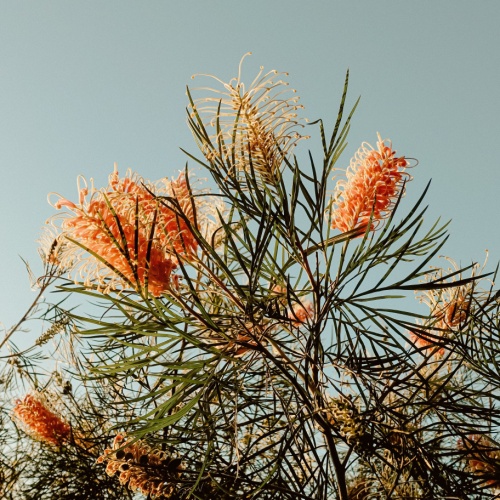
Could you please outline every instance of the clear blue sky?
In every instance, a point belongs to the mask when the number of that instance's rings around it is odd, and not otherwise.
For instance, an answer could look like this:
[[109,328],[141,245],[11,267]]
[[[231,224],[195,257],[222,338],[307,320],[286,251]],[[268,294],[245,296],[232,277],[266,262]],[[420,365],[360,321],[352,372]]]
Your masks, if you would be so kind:
[[[484,249],[490,249],[490,263],[500,260],[500,160],[494,148],[500,143],[500,0],[474,2],[462,0],[405,2],[394,0],[333,1],[259,0],[248,2],[231,0],[163,1],[98,0],[20,1],[2,1],[0,10],[0,168],[3,190],[0,200],[0,321],[9,328],[34,298],[20,256],[29,260],[35,270],[40,270],[35,241],[45,220],[54,212],[45,199],[51,190],[75,198],[77,174],[95,178],[98,184],[104,183],[116,160],[122,172],[131,167],[150,180],[175,175],[187,160],[178,147],[197,150],[185,121],[185,87],[194,73],[211,73],[227,79],[235,75],[240,58],[249,50],[254,55],[245,62],[245,72],[251,80],[260,66],[290,72],[289,82],[300,94],[310,120],[322,117],[333,121],[346,68],[351,72],[350,100],[363,96],[351,129],[348,149],[338,166],[345,166],[362,141],[376,142],[376,131],[392,139],[397,152],[419,159],[420,165],[412,171],[415,179],[408,188],[408,205],[432,177],[432,187],[426,201],[430,204],[429,223],[439,216],[453,221],[445,253],[464,264],[484,258]],[[305,143],[319,153],[317,141]]]

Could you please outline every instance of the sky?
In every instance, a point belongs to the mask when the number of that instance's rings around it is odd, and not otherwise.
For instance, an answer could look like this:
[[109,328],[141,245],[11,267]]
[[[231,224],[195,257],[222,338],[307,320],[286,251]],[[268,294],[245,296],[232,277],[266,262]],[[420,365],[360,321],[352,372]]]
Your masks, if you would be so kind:
[[[249,83],[261,67],[289,72],[288,81],[297,91],[309,120],[323,118],[327,124],[334,121],[346,71],[350,71],[349,104],[361,96],[349,137],[349,144],[337,167],[345,168],[363,140],[375,144],[377,132],[391,140],[398,153],[418,160],[405,202],[408,208],[432,178],[426,220],[430,226],[436,219],[451,220],[450,237],[442,252],[464,265],[483,260],[488,248],[490,267],[500,260],[500,161],[494,150],[500,139],[500,29],[500,2],[496,0],[469,1],[463,0],[404,2],[396,0],[323,1],[273,0],[236,1],[232,0],[136,1],[126,0],[10,1],[0,3],[0,170],[3,188],[0,198],[0,322],[7,329],[19,319],[34,298],[22,258],[29,262],[35,273],[42,271],[36,241],[46,220],[56,212],[46,201],[51,191],[76,199],[76,176],[93,177],[97,186],[103,186],[116,161],[122,174],[130,167],[149,180],[176,176],[188,160],[180,148],[196,153],[197,149],[186,123],[186,85],[198,86],[190,77],[196,73],[211,73],[227,81],[237,74],[240,58],[250,50],[253,55],[245,60],[243,74]],[[319,141],[310,140],[306,145],[320,157]],[[41,334],[38,325],[23,341]]]

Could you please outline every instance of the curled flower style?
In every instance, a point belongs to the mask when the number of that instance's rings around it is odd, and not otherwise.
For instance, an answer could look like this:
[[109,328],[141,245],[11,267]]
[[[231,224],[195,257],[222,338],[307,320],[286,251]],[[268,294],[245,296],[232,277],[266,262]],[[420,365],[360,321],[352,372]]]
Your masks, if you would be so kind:
[[37,242],[40,244],[39,251],[40,256],[43,262],[51,266],[60,267],[62,261],[65,260],[68,264],[68,259],[64,259],[64,255],[67,247],[63,237],[62,239],[52,226],[45,226],[42,235]]
[[41,394],[28,394],[21,400],[16,400],[13,412],[14,418],[21,423],[27,433],[36,439],[51,445],[60,445],[69,439],[71,430],[70,426],[52,411],[48,407],[48,403]]
[[98,464],[107,462],[106,473],[110,476],[118,475],[120,483],[129,487],[133,492],[137,491],[151,498],[170,498],[176,491],[175,485],[170,483],[173,479],[178,478],[181,470],[181,460],[167,455],[164,451],[152,448],[141,440],[134,442],[126,443],[124,435],[118,433],[113,442],[113,448],[104,450],[104,454],[97,459]]
[[[192,227],[198,224],[198,213],[183,173],[174,181],[165,180],[152,184],[129,171],[124,178],[120,178],[116,166],[109,178],[109,185],[101,190],[89,189],[84,179],[79,181],[79,204],[62,197],[54,203],[56,209],[66,208],[65,212],[55,217],[61,219],[61,233],[55,241],[63,241],[66,249],[58,258],[63,265],[78,267],[82,279],[87,286],[94,285],[106,292],[119,286],[126,288],[131,286],[137,290],[146,289],[155,296],[159,296],[170,287],[171,273],[177,266],[180,256],[189,259],[197,250],[197,241],[193,234]],[[52,258],[50,250],[46,258]]]
[[476,476],[485,478],[484,485],[491,488],[500,488],[500,447],[489,438],[483,435],[471,435],[464,439],[458,440],[458,448],[467,452],[464,458],[468,461],[468,467]]
[[252,167],[265,182],[273,182],[285,158],[291,153],[298,141],[308,137],[300,135],[297,129],[304,126],[298,118],[297,111],[303,108],[298,102],[299,98],[294,95],[290,96],[286,95],[296,91],[287,89],[288,83],[278,78],[279,73],[274,70],[264,74],[263,66],[248,88],[241,82],[241,66],[248,52],[241,60],[237,77],[232,79],[227,83],[211,75],[194,75],[198,76],[210,76],[223,86],[223,90],[207,89],[216,95],[195,100],[195,111],[204,119],[207,127],[213,127],[218,131],[210,138],[214,146],[204,143],[199,145],[209,162],[223,154],[223,161],[230,160],[236,170],[249,171]]
[[377,150],[365,142],[352,159],[346,173],[347,180],[339,180],[336,185],[331,215],[331,225],[333,229],[338,229],[343,232],[355,229],[366,230],[372,216],[370,230],[375,230],[379,222],[389,216],[406,182],[412,179],[410,175],[403,170],[410,165],[404,157],[397,157],[391,143],[387,144],[378,134]]

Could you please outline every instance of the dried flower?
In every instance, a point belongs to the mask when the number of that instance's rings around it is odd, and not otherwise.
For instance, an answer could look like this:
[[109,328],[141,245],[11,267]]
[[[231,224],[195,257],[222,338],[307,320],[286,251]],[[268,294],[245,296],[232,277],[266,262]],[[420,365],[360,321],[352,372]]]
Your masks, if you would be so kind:
[[[442,278],[447,274],[455,274],[448,281],[450,285],[449,288],[429,289],[417,294],[418,300],[428,306],[430,310],[430,319],[418,325],[420,329],[410,332],[411,340],[419,347],[435,346],[440,337],[446,337],[454,330],[463,328],[466,324],[471,312],[471,296],[474,292],[475,283],[473,282],[459,286],[453,284],[464,279],[461,273],[457,273],[460,267],[451,259],[447,258],[451,265],[446,271],[442,269],[434,269],[426,275],[424,282],[429,283],[437,281],[442,284],[447,282]],[[480,266],[476,264],[472,270],[471,279],[476,275]],[[443,355],[445,351],[443,347],[435,351],[437,355]]]
[[489,487],[500,488],[500,447],[489,438],[483,435],[471,435],[464,439],[458,440],[458,448],[467,451],[465,458],[468,462],[468,467],[473,473],[479,477],[485,477],[484,485]]
[[21,422],[27,433],[39,440],[48,444],[55,445],[60,445],[69,438],[71,429],[68,423],[64,422],[61,418],[48,408],[48,402],[40,393],[35,394],[29,394],[25,396],[23,400],[16,400],[13,412],[14,418]]
[[234,357],[240,357],[246,353],[254,350],[260,345],[265,345],[267,342],[265,338],[266,327],[265,323],[259,324],[249,321],[244,323],[237,322],[237,324],[228,325],[223,335],[212,332],[207,332],[207,339],[211,345],[220,351]]
[[370,487],[372,483],[369,479],[362,477],[358,477],[349,485],[348,494],[348,500],[368,500],[371,495]]
[[405,182],[411,180],[411,176],[403,170],[409,165],[405,157],[396,157],[396,151],[392,149],[392,144],[386,145],[378,134],[377,150],[373,149],[371,145],[364,143],[352,159],[346,173],[347,180],[339,180],[336,185],[331,216],[331,224],[333,229],[338,229],[344,232],[354,229],[365,230],[373,213],[370,230],[375,230],[379,222],[390,214],[403,188]]
[[73,260],[74,253],[68,247],[66,239],[62,236],[57,228],[50,224],[46,224],[42,229],[42,233],[38,240],[39,247],[38,251],[42,260],[47,267],[49,272],[60,275],[70,270],[74,263]]
[[[236,170],[250,170],[249,154],[253,169],[258,172],[264,181],[272,183],[284,160],[291,152],[299,140],[306,138],[297,132],[297,127],[303,127],[297,116],[297,111],[303,107],[298,104],[299,97],[293,96],[286,96],[288,83],[274,78],[280,73],[273,70],[263,75],[263,67],[247,89],[241,80],[241,66],[248,53],[241,59],[238,76],[226,83],[215,77],[208,75],[224,86],[224,90],[208,89],[217,95],[196,100],[196,111],[202,116],[206,117],[206,126],[221,128],[211,139],[215,145],[221,145],[224,156],[223,160],[233,159]],[[201,150],[211,162],[220,155],[220,151],[205,144],[201,144]]]
[[180,459],[169,457],[164,451],[152,448],[141,440],[135,442],[125,443],[125,435],[119,434],[114,439],[112,449],[106,449],[103,455],[96,459],[98,463],[107,462],[106,472],[110,477],[118,473],[120,483],[127,486],[133,491],[137,491],[145,495],[149,495],[153,498],[161,497],[168,498],[175,493],[176,489],[174,485],[168,482],[178,477],[181,469],[181,463]]
[[[180,255],[188,257],[196,252],[197,242],[190,228],[195,222],[195,208],[185,177],[181,174],[176,181],[165,181],[154,184],[148,183],[129,171],[125,178],[120,179],[115,164],[115,171],[110,175],[108,187],[100,190],[91,189],[88,201],[89,189],[86,182],[81,178],[82,185],[79,189],[79,204],[61,197],[54,204],[56,209],[67,208],[66,212],[60,215],[62,232],[59,241],[63,238],[68,251],[64,252],[65,261],[79,261],[80,275],[86,285],[95,284],[105,292],[118,286],[125,287],[131,286],[138,290],[146,287],[153,295],[158,296],[169,288],[171,275],[177,264]],[[167,202],[160,197],[169,197]]]

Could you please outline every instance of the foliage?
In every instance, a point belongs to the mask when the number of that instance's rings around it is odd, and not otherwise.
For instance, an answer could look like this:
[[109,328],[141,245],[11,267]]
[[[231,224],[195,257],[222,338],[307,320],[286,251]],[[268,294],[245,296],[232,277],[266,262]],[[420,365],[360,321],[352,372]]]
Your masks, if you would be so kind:
[[[463,269],[452,263],[432,268],[446,239],[446,224],[425,224],[424,192],[414,206],[401,215],[410,162],[379,137],[376,148],[364,144],[347,170],[347,179],[330,184],[343,150],[356,104],[346,112],[347,76],[337,118],[328,137],[322,119],[308,126],[319,135],[322,152],[300,163],[293,149],[303,144],[300,104],[276,72],[260,74],[247,89],[239,76],[199,100],[189,89],[188,122],[202,155],[186,154],[214,179],[218,193],[200,189],[188,166],[178,180],[152,184],[131,173],[121,180],[116,169],[107,188],[81,187],[79,204],[62,197],[54,205],[61,210],[42,252],[46,270],[38,285],[83,304],[72,309],[62,300],[42,310],[35,304],[4,340],[12,352],[4,358],[3,383],[1,480],[4,498],[254,498],[263,499],[494,498],[500,489],[499,402],[500,299],[493,289],[495,276],[474,263]],[[28,317],[38,314],[53,324],[36,346],[20,354],[10,340]],[[39,403],[32,415],[11,403],[26,392]],[[43,374],[44,353],[56,358],[54,371]],[[57,440],[43,426],[60,429]]]

